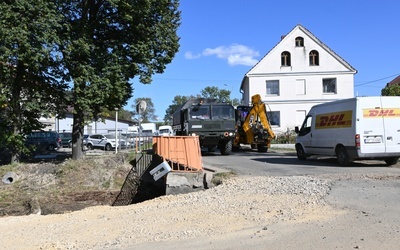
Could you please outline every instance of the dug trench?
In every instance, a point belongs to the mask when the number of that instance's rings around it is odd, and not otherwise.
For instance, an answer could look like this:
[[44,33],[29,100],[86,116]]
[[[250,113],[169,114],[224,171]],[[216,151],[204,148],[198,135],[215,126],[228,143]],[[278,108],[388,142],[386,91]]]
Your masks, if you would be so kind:
[[[159,161],[153,158],[142,166],[148,170],[142,174],[138,174],[138,158],[122,153],[117,154],[92,157],[87,156],[80,160],[45,161],[34,163],[25,163],[12,165],[0,166],[0,175],[2,179],[0,186],[0,216],[17,216],[33,214],[60,214],[80,210],[92,206],[119,206],[137,203],[164,195],[168,192],[166,185],[166,178],[161,178],[155,182],[149,172]],[[170,193],[197,191],[209,187],[202,185],[203,181],[200,176],[198,182],[179,190],[175,188]],[[178,176],[179,181],[182,176]]]

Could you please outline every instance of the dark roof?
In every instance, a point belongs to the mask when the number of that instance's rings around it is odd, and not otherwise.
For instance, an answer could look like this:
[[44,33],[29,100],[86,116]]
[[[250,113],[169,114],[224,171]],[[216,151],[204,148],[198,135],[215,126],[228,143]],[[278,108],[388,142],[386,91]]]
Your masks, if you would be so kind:
[[394,85],[400,85],[400,75],[398,75],[398,76],[387,84],[387,86]]

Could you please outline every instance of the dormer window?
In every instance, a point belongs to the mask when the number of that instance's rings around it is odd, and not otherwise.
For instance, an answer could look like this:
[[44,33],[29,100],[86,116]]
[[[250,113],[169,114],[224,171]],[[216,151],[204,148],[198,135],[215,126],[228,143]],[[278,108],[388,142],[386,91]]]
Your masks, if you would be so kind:
[[291,56],[289,52],[288,51],[284,51],[283,53],[282,51],[281,58],[281,66],[291,66]]
[[302,37],[296,37],[295,42],[295,47],[304,47],[304,38]]
[[310,66],[318,66],[319,64],[319,55],[318,51],[314,50],[312,50],[309,54],[309,62]]

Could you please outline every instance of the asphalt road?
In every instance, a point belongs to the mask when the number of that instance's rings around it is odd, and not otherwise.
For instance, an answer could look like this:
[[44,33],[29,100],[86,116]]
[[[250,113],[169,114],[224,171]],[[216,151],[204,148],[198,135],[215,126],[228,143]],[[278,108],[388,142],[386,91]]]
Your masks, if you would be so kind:
[[384,161],[357,161],[348,166],[344,167],[338,165],[335,158],[329,157],[311,157],[304,161],[298,160],[294,151],[271,149],[266,153],[259,153],[248,148],[235,152],[228,156],[222,156],[218,151],[210,153],[208,152],[202,152],[202,159],[204,167],[218,168],[233,171],[240,175],[246,175],[263,176],[267,175],[272,176],[314,175],[330,174],[337,173],[357,173],[361,174],[374,173],[400,173],[400,162],[393,166],[388,167]]

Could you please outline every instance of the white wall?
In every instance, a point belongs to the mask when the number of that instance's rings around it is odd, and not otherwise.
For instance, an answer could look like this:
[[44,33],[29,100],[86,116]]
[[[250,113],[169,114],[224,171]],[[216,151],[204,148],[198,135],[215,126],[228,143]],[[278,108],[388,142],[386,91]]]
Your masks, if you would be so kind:
[[[335,100],[354,97],[354,74],[357,72],[350,65],[321,42],[302,26],[296,26],[291,32],[245,75],[241,87],[243,94],[242,98],[245,105],[251,104],[251,96],[259,94],[267,106],[272,111],[280,111],[280,127],[273,126],[274,132],[279,133],[300,125],[303,121],[299,121],[304,111],[308,112],[312,106],[318,104]],[[323,93],[323,78],[336,78],[336,93]],[[267,95],[266,81],[271,80],[279,80],[279,95]],[[313,66],[309,64],[309,52],[316,49],[319,53],[319,66]],[[281,52],[288,51],[291,56],[291,66],[281,66]],[[304,47],[295,47],[295,39],[298,35],[304,38]],[[302,82],[304,83],[305,89],[299,88]]]

